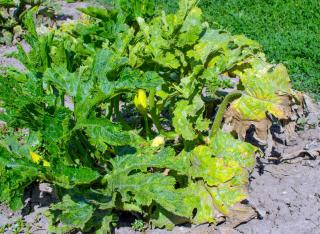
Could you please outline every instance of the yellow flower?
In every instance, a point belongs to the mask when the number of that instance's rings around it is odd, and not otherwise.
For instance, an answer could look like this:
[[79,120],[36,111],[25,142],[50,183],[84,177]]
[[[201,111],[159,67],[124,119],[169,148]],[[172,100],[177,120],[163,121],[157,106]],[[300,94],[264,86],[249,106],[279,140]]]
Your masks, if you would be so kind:
[[46,167],[50,167],[51,165],[48,161],[44,160],[43,161],[43,166]]
[[134,98],[134,103],[137,108],[141,114],[145,113],[148,105],[147,100],[147,96],[145,90],[141,89],[138,89],[137,93]]
[[37,164],[40,164],[40,162],[43,162],[43,166],[48,167],[52,166],[51,165],[48,161],[44,160],[43,160],[41,156],[34,152],[30,151],[30,155],[33,162]]
[[153,147],[157,147],[161,146],[165,144],[165,140],[163,136],[158,136],[154,138],[151,145]]
[[31,151],[30,154],[31,158],[34,163],[39,164],[42,159],[41,156]]

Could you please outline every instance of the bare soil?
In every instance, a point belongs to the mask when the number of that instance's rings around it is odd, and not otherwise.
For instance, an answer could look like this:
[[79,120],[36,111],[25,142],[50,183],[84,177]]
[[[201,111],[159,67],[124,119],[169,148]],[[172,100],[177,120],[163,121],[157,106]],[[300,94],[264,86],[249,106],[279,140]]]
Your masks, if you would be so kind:
[[249,192],[249,202],[255,207],[259,214],[259,219],[255,219],[245,224],[239,226],[235,229],[241,233],[250,234],[309,234],[320,234],[320,228],[320,157],[306,153],[298,155],[299,150],[303,150],[311,144],[315,148],[319,149],[320,143],[320,132],[318,128],[299,132],[295,139],[291,139],[297,143],[287,147],[283,155],[284,156],[292,154],[285,154],[295,148],[296,152],[299,157],[284,161],[278,164],[271,163],[266,160],[261,160],[261,163],[252,174]]

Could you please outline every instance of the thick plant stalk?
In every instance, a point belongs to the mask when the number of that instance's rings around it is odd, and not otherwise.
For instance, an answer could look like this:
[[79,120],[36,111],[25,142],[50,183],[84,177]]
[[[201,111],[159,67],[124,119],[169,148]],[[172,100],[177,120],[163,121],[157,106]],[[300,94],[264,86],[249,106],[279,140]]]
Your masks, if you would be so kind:
[[113,105],[114,113],[116,117],[117,121],[119,121],[124,127],[129,129],[130,127],[124,119],[121,114],[120,109],[120,95],[116,96],[113,100]]
[[149,122],[148,117],[146,113],[144,115],[143,113],[145,128],[147,140],[150,140],[150,131],[149,124],[148,120]]
[[[162,126],[159,118],[159,114],[157,111],[157,107],[155,103],[155,90],[151,90],[149,94],[149,103],[151,118],[158,131],[159,134],[165,137],[166,137],[167,141],[169,139],[173,139],[178,136],[175,132],[172,131],[168,132],[165,131]],[[174,95],[176,94],[175,92]]]
[[211,129],[210,136],[210,138],[214,137],[220,128],[223,118],[223,116],[228,105],[228,104],[236,99],[240,98],[242,96],[242,92],[238,91],[234,91],[234,92],[229,93],[224,99],[220,105]]
[[108,107],[108,111],[106,117],[107,119],[112,120],[112,116],[114,107],[114,102],[112,101],[110,101],[110,105]]
[[159,120],[159,116],[158,116],[156,107],[155,102],[155,90],[151,90],[149,96],[149,103],[151,116],[152,120],[156,127],[159,133],[163,132],[162,131],[162,127]]
[[119,108],[120,104],[120,97],[119,95],[117,96],[113,99],[114,104],[113,105],[114,111],[116,118],[120,121],[122,121],[122,117],[120,111],[120,106]]

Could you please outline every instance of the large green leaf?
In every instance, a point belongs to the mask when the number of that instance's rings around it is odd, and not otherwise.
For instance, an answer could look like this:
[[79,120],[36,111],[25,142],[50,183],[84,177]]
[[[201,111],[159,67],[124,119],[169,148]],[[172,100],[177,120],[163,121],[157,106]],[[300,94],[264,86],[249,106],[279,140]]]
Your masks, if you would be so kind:
[[192,140],[196,138],[197,136],[193,126],[192,121],[190,121],[191,118],[198,117],[199,113],[198,112],[203,108],[203,104],[204,104],[200,97],[201,96],[196,96],[191,104],[186,100],[182,100],[178,102],[177,101],[176,107],[174,111],[173,126],[175,127],[175,131],[179,134],[181,134],[184,139],[188,140]]
[[44,80],[53,84],[58,89],[62,92],[66,92],[64,93],[72,97],[76,97],[78,92],[79,87],[81,80],[78,74],[74,73],[70,73],[65,67],[57,67],[53,68],[47,69],[44,75]]
[[126,68],[121,71],[119,75],[119,79],[115,81],[110,81],[106,79],[100,82],[100,87],[101,89],[107,97],[112,97],[124,92],[132,92],[138,89],[154,89],[163,84],[163,80],[157,73],[152,71],[148,71],[142,74],[139,70],[135,70],[130,68]]
[[65,135],[68,135],[70,128],[69,124],[72,118],[72,112],[68,109],[64,107],[56,108],[55,113],[52,114],[46,113],[43,118],[43,127],[40,131],[43,137],[44,144],[46,144],[46,149],[52,156],[56,157],[60,156],[64,154],[66,149],[62,146],[65,144],[64,139]]
[[91,90],[91,94],[87,96],[77,104],[76,104],[75,108],[76,116],[81,120],[87,118],[92,109],[102,102],[107,101],[116,96],[122,93],[130,92],[134,92],[138,89],[144,89],[148,90],[157,88],[163,83],[163,79],[155,72],[151,71],[147,71],[143,73],[138,70],[135,70],[127,67],[122,70],[121,71],[117,80],[112,81],[105,77],[104,79],[100,80],[98,86],[99,90]]
[[178,46],[182,47],[188,45],[193,45],[199,38],[200,33],[202,32],[203,26],[201,21],[201,17],[202,13],[201,9],[195,7],[190,10],[190,11],[183,24],[180,30],[180,33],[178,39]]
[[22,200],[24,193],[24,189],[34,181],[35,181],[40,174],[39,168],[34,164],[29,161],[10,152],[0,146],[0,202],[3,202],[9,204],[11,209],[16,210],[21,209],[24,205]]
[[103,49],[96,52],[92,69],[92,76],[97,77],[100,82],[103,82],[108,77],[112,76],[111,72],[116,72],[120,67],[126,65],[128,61],[127,57],[122,57],[120,53],[116,53],[113,51],[109,49]]
[[41,84],[34,75],[30,73],[24,74],[16,70],[8,70],[6,75],[0,77],[1,84],[0,89],[0,94],[1,106],[6,109],[6,113],[0,114],[0,118],[8,123],[8,125],[13,127],[16,126],[24,127],[28,127],[32,129],[38,129],[42,127],[42,120],[44,113],[43,106],[43,92]]
[[79,185],[84,185],[89,184],[94,181],[98,179],[100,175],[97,171],[90,168],[84,167],[68,166],[57,162],[52,165],[52,167],[47,167],[46,170],[47,177],[54,183],[62,187],[67,188],[72,188]]
[[[143,152],[135,154],[131,154],[123,156],[116,157],[110,161],[113,166],[112,177],[121,176],[123,175],[128,176],[130,172],[137,170],[143,171],[147,171],[147,169],[151,167],[163,169],[168,168],[185,174],[189,170],[188,161],[183,157],[179,157],[175,155],[175,151],[171,148],[164,148],[158,153],[147,153],[147,154]],[[107,179],[110,175],[106,175]]]
[[204,35],[199,41],[199,43],[194,46],[194,50],[190,50],[188,53],[189,56],[201,60],[204,65],[208,61],[209,55],[219,51],[226,47],[227,47],[228,43],[232,40],[232,36],[229,33],[223,32],[219,30],[208,29]]
[[91,118],[78,123],[74,130],[79,129],[84,129],[89,138],[90,142],[94,145],[100,148],[107,148],[107,144],[115,146],[120,146],[127,145],[136,146],[143,143],[144,141],[136,132],[132,131],[127,131],[123,130],[120,124],[114,123],[107,119],[97,118]]
[[138,207],[149,206],[153,203],[156,203],[166,210],[171,212],[175,215],[186,217],[191,217],[193,208],[189,203],[193,201],[197,197],[189,197],[188,193],[175,188],[176,181],[174,177],[168,176],[158,173],[148,173],[149,168],[165,169],[166,168],[176,171],[179,173],[186,173],[188,170],[188,161],[181,157],[175,157],[175,152],[170,148],[166,148],[157,154],[135,154],[118,157],[111,161],[113,169],[111,173],[105,176],[104,180],[106,181],[107,187],[105,193],[110,193],[119,192],[121,195],[123,203],[132,203],[138,205]]
[[144,37],[144,43],[139,43],[132,48],[132,53],[136,53],[130,56],[132,61],[134,59],[136,65],[138,59],[135,54],[137,54],[139,57],[148,58],[152,60],[155,63],[166,68],[170,68],[177,69],[180,65],[179,61],[176,57],[175,54],[169,51],[170,47],[170,43],[167,42],[163,37],[161,27],[161,22],[158,18],[154,19],[153,24],[149,25],[145,23],[144,19],[138,18],[139,27],[143,30],[140,32],[138,37]]
[[62,201],[56,204],[50,206],[50,213],[47,214],[48,219],[50,224],[49,229],[50,232],[59,233],[66,233],[75,229],[84,229],[85,225],[89,221],[93,214],[94,210],[93,206],[92,206],[84,201],[80,200],[74,201],[69,195],[65,195]]
[[138,173],[133,175],[121,177],[119,181],[114,181],[108,180],[109,184],[111,181],[116,190],[121,193],[123,202],[131,202],[133,198],[137,205],[142,206],[150,206],[154,202],[158,204],[165,209],[170,212],[176,215],[184,217],[191,217],[193,208],[188,202],[190,198],[187,194],[174,188],[176,181],[173,177],[168,176],[158,173],[146,174],[142,173]]

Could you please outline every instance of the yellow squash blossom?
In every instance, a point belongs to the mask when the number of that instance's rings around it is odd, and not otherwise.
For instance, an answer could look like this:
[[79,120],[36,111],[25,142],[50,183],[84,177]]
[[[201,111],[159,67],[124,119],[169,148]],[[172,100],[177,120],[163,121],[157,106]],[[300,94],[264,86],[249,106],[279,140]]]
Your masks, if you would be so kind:
[[154,138],[151,145],[153,147],[157,147],[161,146],[165,144],[165,140],[163,136],[158,136]]
[[141,114],[146,113],[147,105],[148,107],[147,98],[146,91],[142,89],[138,89],[137,93],[134,98],[134,103],[137,108]]
[[42,158],[41,156],[34,152],[30,151],[30,155],[33,162],[37,164],[40,164],[40,162],[43,162],[43,166],[48,167],[50,167],[50,163],[47,161],[43,159]]

